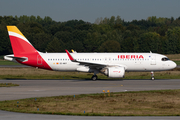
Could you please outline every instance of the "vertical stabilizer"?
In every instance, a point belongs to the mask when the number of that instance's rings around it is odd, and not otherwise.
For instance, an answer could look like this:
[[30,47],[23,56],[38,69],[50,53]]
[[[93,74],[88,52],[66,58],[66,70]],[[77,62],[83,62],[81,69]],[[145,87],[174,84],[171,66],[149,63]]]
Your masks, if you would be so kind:
[[14,55],[15,56],[20,56],[25,54],[37,52],[37,51],[32,45],[26,38],[19,30],[16,26],[7,26],[8,31],[10,40],[11,42],[12,47]]

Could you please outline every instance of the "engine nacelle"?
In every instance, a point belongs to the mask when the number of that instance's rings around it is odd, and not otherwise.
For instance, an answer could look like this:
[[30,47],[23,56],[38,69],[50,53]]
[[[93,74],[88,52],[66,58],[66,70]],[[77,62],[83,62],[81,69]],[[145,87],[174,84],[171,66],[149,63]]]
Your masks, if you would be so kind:
[[125,70],[124,67],[110,67],[106,69],[105,69],[103,73],[109,77],[112,78],[123,78],[125,74]]

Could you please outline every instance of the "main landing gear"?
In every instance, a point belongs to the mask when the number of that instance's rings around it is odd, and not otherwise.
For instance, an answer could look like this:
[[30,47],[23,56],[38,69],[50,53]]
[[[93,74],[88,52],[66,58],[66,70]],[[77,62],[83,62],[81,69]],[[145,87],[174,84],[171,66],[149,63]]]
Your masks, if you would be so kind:
[[96,81],[98,79],[97,75],[93,75],[91,79],[94,81]]
[[95,69],[91,70],[94,72],[94,75],[90,78],[94,81],[96,81],[98,78],[96,74],[100,73],[99,72],[99,71]]
[[154,73],[155,72],[151,71],[151,79],[152,81],[156,78],[154,78]]

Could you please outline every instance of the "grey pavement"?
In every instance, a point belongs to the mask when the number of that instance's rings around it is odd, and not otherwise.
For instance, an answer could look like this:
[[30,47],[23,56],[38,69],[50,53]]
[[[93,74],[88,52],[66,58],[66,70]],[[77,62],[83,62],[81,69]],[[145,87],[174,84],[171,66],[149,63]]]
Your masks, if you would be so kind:
[[114,117],[112,116],[74,116],[58,115],[49,115],[33,114],[19,113],[11,112],[1,111],[0,109],[0,120],[111,120],[109,119],[114,120],[179,120],[180,118],[180,117],[176,116],[157,117],[155,116],[145,116],[147,117],[141,116],[125,116],[127,117],[121,116]]
[[[163,80],[153,80],[155,81],[147,80],[100,80],[96,81],[86,80],[0,80],[0,83],[15,83],[20,85],[21,86],[13,87],[1,87],[0,90],[0,101],[9,100],[13,100],[25,98],[36,97],[44,97],[49,96],[68,95],[85,94],[92,93],[102,93],[102,90],[110,90],[110,92],[121,92],[132,91],[151,90],[172,89],[180,89],[180,80],[178,79],[167,79]],[[175,120],[180,119],[180,117],[108,117],[90,116],[92,117],[84,116],[75,116],[53,115],[45,115],[31,114],[19,113],[3,111],[0,111],[0,120],[17,120],[21,119],[24,120],[44,120],[69,119],[67,120],[85,119],[89,120],[94,119],[110,119],[131,120],[131,119],[138,120]]]

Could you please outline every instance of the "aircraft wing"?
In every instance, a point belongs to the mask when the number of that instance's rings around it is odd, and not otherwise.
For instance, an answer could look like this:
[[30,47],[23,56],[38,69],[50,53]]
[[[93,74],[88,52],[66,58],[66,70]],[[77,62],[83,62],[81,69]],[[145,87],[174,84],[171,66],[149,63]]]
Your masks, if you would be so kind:
[[103,68],[108,66],[109,65],[99,63],[91,62],[87,62],[79,61],[73,58],[71,54],[70,54],[68,50],[65,50],[69,58],[72,62],[76,62],[81,64],[79,65],[89,66],[89,68]]
[[101,69],[107,67],[125,67],[123,68],[127,69],[127,66],[120,64],[105,64],[101,63],[103,64],[94,62],[89,62],[79,61],[73,58],[73,57],[69,52],[68,50],[65,50],[69,58],[72,62],[76,62],[80,64],[81,65],[88,66],[90,68]]

